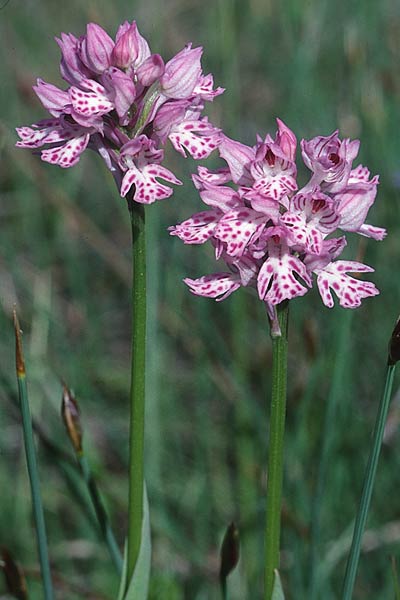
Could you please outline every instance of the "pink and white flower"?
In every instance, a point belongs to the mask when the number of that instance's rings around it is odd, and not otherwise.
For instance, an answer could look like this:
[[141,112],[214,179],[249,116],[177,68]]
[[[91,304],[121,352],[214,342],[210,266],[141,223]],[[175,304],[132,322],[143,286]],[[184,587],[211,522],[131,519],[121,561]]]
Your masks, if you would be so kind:
[[376,197],[378,177],[370,178],[369,170],[361,166],[352,169],[352,163],[358,151],[359,141],[339,140],[337,132],[327,137],[320,136],[308,142],[301,141],[302,155],[306,164],[312,171],[309,183],[297,192],[296,137],[282,121],[277,120],[278,128],[275,136],[258,137],[255,146],[251,147],[223,136],[218,151],[228,166],[212,172],[202,166],[192,178],[202,199],[211,209],[197,214],[182,223],[170,228],[171,235],[176,235],[187,244],[199,244],[210,241],[215,248],[216,259],[224,261],[230,271],[184,280],[194,294],[222,300],[241,287],[255,288],[273,320],[276,305],[286,300],[305,295],[312,286],[314,275],[324,304],[330,308],[334,305],[333,291],[342,307],[351,308],[358,307],[363,299],[380,293],[373,283],[352,277],[348,273],[372,273],[372,268],[355,261],[337,260],[346,246],[346,236],[330,237],[338,230],[353,232],[376,239],[383,239],[386,230],[365,224],[365,218]]
[[122,169],[127,171],[123,177],[121,185],[121,196],[125,197],[134,185],[134,192],[133,199],[137,202],[144,204],[150,204],[156,201],[170,197],[173,193],[172,189],[166,185],[159,182],[158,178],[180,186],[182,182],[176,178],[174,174],[159,163],[163,160],[163,151],[156,148],[154,142],[143,134],[126,144],[121,148],[120,159],[120,165]]
[[308,185],[312,187],[320,184],[322,191],[328,191],[332,193],[342,191],[347,185],[351,170],[353,161],[356,157],[358,153],[360,142],[357,140],[352,141],[348,139],[341,141],[338,136],[338,131],[336,131],[329,136],[319,136],[307,141],[302,139],[301,146],[303,158],[305,165],[314,173]]
[[70,86],[64,90],[38,79],[34,89],[42,104],[54,118],[40,121],[31,127],[17,128],[20,139],[16,146],[27,148],[44,148],[40,153],[42,160],[67,168],[76,164],[86,147],[96,150],[112,173],[123,197],[130,194],[136,202],[148,204],[171,196],[173,192],[169,184],[181,185],[180,181],[172,172],[162,165],[164,144],[169,140],[176,151],[185,157],[187,153],[197,160],[208,157],[220,144],[220,131],[202,115],[204,101],[210,101],[223,92],[222,88],[213,89],[213,78],[211,74],[203,75],[201,65],[202,48],[192,48],[190,43],[166,64],[159,54],[152,54],[149,45],[139,32],[135,21],[125,22],[119,27],[114,41],[105,30],[95,23],[88,23],[85,35],[78,38],[71,34],[62,34],[57,41],[61,51],[60,71],[63,78]]

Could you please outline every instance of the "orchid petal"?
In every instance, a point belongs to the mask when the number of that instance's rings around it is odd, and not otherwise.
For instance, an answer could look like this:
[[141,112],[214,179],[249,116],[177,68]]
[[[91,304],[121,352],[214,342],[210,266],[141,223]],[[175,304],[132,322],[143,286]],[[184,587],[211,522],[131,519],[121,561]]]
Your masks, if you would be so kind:
[[75,137],[62,146],[41,151],[41,157],[43,161],[58,165],[63,168],[68,168],[74,166],[79,160],[82,153],[86,148],[88,144],[90,136],[88,133],[79,137]]
[[241,286],[241,284],[238,275],[227,273],[216,273],[211,275],[207,275],[196,279],[185,278],[184,282],[188,285],[190,290],[193,294],[210,298],[216,299],[216,301],[221,301],[225,299]]
[[154,164],[149,164],[140,170],[134,166],[129,169],[122,180],[121,189],[121,196],[124,198],[132,186],[135,185],[134,200],[140,203],[146,204],[150,204],[158,200],[164,199],[169,197],[173,194],[173,190],[169,187],[156,180],[160,178],[180,186],[183,183],[175,177],[171,171],[160,165]]
[[371,272],[375,270],[370,267],[356,261],[338,261],[329,263],[326,267],[317,273],[317,283],[321,297],[324,303],[328,308],[332,308],[334,304],[331,288],[339,299],[340,305],[345,308],[355,308],[360,306],[362,299],[368,297],[377,295],[380,292],[372,282],[364,281],[348,276],[346,272]]

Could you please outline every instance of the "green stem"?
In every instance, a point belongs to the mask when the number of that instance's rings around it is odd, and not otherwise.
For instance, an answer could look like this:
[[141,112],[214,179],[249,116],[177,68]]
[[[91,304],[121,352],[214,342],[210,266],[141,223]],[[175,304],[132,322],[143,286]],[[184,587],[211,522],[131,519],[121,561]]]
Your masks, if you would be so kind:
[[127,583],[131,579],[140,549],[143,512],[144,451],[145,374],[146,318],[146,269],[145,246],[145,219],[143,206],[130,199],[129,206],[132,229],[132,251],[133,271],[132,294],[132,341],[130,407],[129,476],[128,527],[127,550]]
[[265,600],[271,600],[272,596],[275,575],[274,570],[279,568],[280,530],[283,472],[283,460],[286,402],[287,368],[287,350],[288,302],[284,302],[277,306],[277,314],[281,335],[272,338],[272,392],[270,422],[268,460],[267,487],[266,513],[265,550]]
[[117,543],[110,525],[110,523],[105,509],[95,480],[91,471],[89,463],[84,455],[80,455],[78,458],[79,465],[85,482],[87,486],[96,515],[101,532],[110,552],[111,557],[118,572],[121,576],[122,570],[122,557]]
[[365,474],[361,499],[355,523],[351,548],[347,563],[343,589],[342,600],[351,600],[360,555],[362,536],[364,531],[371,498],[383,436],[392,390],[395,369],[395,365],[389,364],[387,370],[385,387],[376,418],[373,436],[373,441],[368,463]]
[[49,562],[47,540],[40,486],[33,435],[32,422],[29,405],[25,368],[22,349],[22,343],[21,334],[17,317],[14,310],[14,320],[16,339],[16,367],[20,408],[22,420],[25,450],[31,490],[32,502],[37,538],[38,551],[44,590],[44,594],[45,600],[53,600],[54,597]]

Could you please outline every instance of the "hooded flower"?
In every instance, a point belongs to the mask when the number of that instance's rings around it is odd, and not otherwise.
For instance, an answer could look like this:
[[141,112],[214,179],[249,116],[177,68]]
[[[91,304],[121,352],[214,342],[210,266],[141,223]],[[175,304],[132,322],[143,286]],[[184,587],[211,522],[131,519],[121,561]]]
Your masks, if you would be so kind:
[[324,191],[328,191],[332,193],[342,191],[347,185],[351,170],[353,161],[356,157],[358,153],[360,142],[357,140],[352,141],[348,139],[341,141],[338,136],[338,131],[336,131],[329,136],[319,136],[309,141],[302,140],[301,145],[303,159],[306,165],[313,173],[313,175],[309,183],[310,186],[320,185]]

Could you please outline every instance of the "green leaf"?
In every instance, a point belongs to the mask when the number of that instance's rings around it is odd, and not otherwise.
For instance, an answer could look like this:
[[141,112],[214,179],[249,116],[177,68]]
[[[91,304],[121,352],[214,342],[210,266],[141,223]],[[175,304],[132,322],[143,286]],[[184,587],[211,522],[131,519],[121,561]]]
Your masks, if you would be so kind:
[[124,600],[125,591],[126,587],[127,569],[127,546],[125,542],[123,564],[121,577],[117,600]]
[[285,600],[281,581],[280,576],[278,570],[274,570],[275,575],[274,582],[274,586],[272,596],[272,600]]
[[146,486],[144,486],[143,505],[143,515],[141,544],[137,561],[133,574],[128,586],[127,585],[127,550],[125,546],[123,567],[118,596],[118,600],[146,600],[148,596],[148,592],[150,576],[151,560],[151,541],[150,528],[149,507]]

